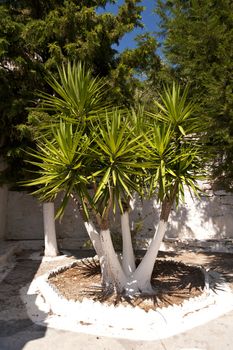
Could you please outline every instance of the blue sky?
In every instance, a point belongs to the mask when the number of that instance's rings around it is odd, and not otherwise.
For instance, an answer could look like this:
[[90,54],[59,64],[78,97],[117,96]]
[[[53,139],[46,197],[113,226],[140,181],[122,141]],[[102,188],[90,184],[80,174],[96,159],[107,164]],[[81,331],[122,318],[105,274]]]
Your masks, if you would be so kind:
[[[132,32],[125,35],[122,39],[117,47],[117,50],[120,51],[124,50],[126,48],[133,48],[135,47],[135,43],[134,39],[138,34],[142,34],[143,32],[148,31],[153,32],[158,30],[158,24],[159,20],[158,16],[152,11],[154,10],[156,5],[156,1],[154,0],[142,0],[141,5],[145,7],[145,8],[141,15],[142,15],[142,22],[144,23],[144,27],[143,29],[137,28],[133,31]],[[119,6],[124,3],[124,0],[120,0],[114,5],[107,5],[105,9],[106,12],[111,12],[115,14],[118,10],[118,6]],[[103,10],[100,11],[103,12]]]

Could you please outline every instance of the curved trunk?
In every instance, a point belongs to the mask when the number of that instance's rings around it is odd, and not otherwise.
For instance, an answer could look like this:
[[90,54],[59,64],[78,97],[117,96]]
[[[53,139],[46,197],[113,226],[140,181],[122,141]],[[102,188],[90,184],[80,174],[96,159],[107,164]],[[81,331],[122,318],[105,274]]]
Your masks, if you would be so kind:
[[94,225],[92,221],[85,221],[84,224],[87,231],[88,235],[99,258],[100,260],[100,258],[103,254],[102,244],[101,243],[100,236]]
[[103,253],[101,244],[99,232],[97,231],[95,226],[92,220],[88,218],[87,217],[83,208],[82,204],[80,204],[78,200],[75,196],[76,195],[72,194],[70,195],[73,200],[75,204],[78,208],[80,214],[83,220],[86,230],[94,248],[99,258],[101,257]]
[[135,258],[133,250],[131,235],[129,221],[129,215],[128,211],[125,211],[121,216],[121,223],[122,235],[123,251],[123,255],[122,266],[126,275],[128,276],[132,274],[135,271],[136,267],[135,262]]
[[130,231],[128,210],[124,212],[121,217],[121,221],[123,242],[123,260],[121,265],[113,246],[109,228],[107,222],[102,221],[100,233],[98,233],[91,221],[85,222],[85,226],[95,249],[99,257],[102,276],[102,285],[106,293],[107,292],[111,292],[124,293],[130,297],[139,294],[154,294],[155,292],[151,284],[151,277],[160,246],[165,234],[169,215],[171,210],[172,202],[171,200],[165,199],[162,204],[162,207],[159,224],[149,247],[144,257],[138,267],[135,270],[135,263]]
[[107,272],[103,277],[103,285],[114,289],[121,294],[126,283],[126,276],[123,270],[115,251],[113,246],[111,237],[109,229],[105,229],[100,231],[100,236],[103,252],[103,256],[100,258],[101,270]]
[[44,234],[45,250],[44,252],[45,256],[50,257],[54,257],[59,255],[59,253],[57,245],[56,232],[55,228],[54,207],[54,203],[52,202],[47,202],[43,203],[43,212],[44,230]]
[[160,220],[153,238],[147,251],[141,262],[135,271],[131,276],[125,288],[127,295],[133,295],[140,293],[149,294],[154,293],[151,283],[151,277],[160,246],[165,234],[169,215],[171,210],[172,201],[165,199],[162,204],[162,209],[161,211]]
[[102,281],[102,285],[104,289],[110,291],[114,289],[114,284],[112,276],[109,265],[103,251],[102,245],[99,232],[96,229],[92,221],[88,221],[90,222],[84,222],[85,227],[98,257],[99,259],[101,270]]
[[151,277],[156,259],[158,254],[159,248],[164,236],[166,230],[167,224],[164,220],[160,220],[155,234],[145,255],[136,270],[132,275],[129,282],[127,283],[127,287],[126,289],[129,294],[134,294],[138,292],[141,293],[150,294],[154,292],[154,291],[151,285]]

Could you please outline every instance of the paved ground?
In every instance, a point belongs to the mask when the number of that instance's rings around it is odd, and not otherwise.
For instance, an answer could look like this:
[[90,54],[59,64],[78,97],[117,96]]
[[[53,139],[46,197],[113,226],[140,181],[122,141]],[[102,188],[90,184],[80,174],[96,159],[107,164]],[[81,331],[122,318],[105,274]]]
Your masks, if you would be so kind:
[[[117,339],[105,337],[101,337],[79,333],[74,333],[35,325],[28,317],[26,307],[20,297],[19,292],[22,287],[31,282],[34,277],[61,263],[59,262],[50,262],[41,264],[40,261],[28,260],[28,253],[18,255],[15,267],[4,279],[0,284],[0,350],[69,350],[73,349],[84,350],[132,350],[146,349],[161,350],[233,350],[233,311],[213,321],[184,333],[170,338],[152,342],[140,341],[136,342],[124,339]],[[183,261],[192,263],[193,262],[213,268],[218,267],[219,271],[226,273],[226,277],[229,283],[233,284],[233,255],[225,254],[201,254],[187,253],[182,256]],[[76,256],[81,257],[81,252],[76,252]]]

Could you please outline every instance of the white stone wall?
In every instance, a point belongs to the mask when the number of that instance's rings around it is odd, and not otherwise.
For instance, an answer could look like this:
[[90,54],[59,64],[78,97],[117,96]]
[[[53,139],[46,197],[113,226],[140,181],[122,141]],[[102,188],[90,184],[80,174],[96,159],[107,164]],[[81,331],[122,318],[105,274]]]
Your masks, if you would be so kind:
[[[212,192],[214,191],[209,190],[198,199],[196,198],[192,198],[188,190],[186,192],[185,199],[185,203],[179,205],[179,207],[172,210],[167,231],[165,238],[177,238],[181,240],[192,239],[200,240],[215,239],[233,239],[233,194],[222,191]],[[155,201],[151,200],[152,201],[146,201],[142,207],[137,201],[135,212],[138,214],[134,216],[140,223],[140,218],[144,218],[144,222],[141,236],[143,237],[144,233],[148,232],[149,236],[153,235],[159,216],[159,207]]]
[[[178,210],[173,210],[171,216],[166,238],[175,238],[180,240],[193,239],[201,240],[212,239],[233,239],[233,194],[222,191],[214,192],[211,190],[207,190],[200,200],[191,198],[189,192],[186,193],[185,203],[179,206]],[[5,239],[22,240],[36,240],[43,239],[43,226],[42,205],[33,197],[23,192],[17,192],[9,191],[7,203],[7,212],[5,234]],[[142,203],[137,199],[134,204],[135,208],[131,214],[131,227],[138,239],[148,238],[152,237],[159,217],[159,211],[156,202],[152,200]],[[56,221],[56,230],[58,238],[63,242],[70,242],[70,247],[77,248],[77,245],[82,245],[88,238],[81,218],[73,202],[71,201],[61,222]],[[114,232],[120,231],[120,223],[118,218],[114,224]]]
[[[9,191],[8,193],[6,227],[6,238],[12,240],[34,240],[43,239],[43,219],[42,204],[35,198],[24,192]],[[57,220],[56,223],[56,227],[57,237],[61,239],[77,238],[83,240],[87,240],[87,235],[82,221],[73,203],[70,202],[64,216],[61,221]]]
[[26,193],[22,192],[9,191],[8,194],[7,213],[6,234],[6,238],[9,239],[19,240],[22,239],[43,239],[43,220],[42,205],[34,198]]

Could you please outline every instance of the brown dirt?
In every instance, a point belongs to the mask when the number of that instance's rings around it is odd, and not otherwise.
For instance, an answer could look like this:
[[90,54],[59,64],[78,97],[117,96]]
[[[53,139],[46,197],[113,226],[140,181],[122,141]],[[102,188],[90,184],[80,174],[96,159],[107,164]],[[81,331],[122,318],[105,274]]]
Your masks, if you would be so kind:
[[179,305],[185,300],[202,294],[204,286],[204,276],[199,267],[194,266],[190,266],[186,264],[172,260],[161,259],[157,259],[154,269],[151,282],[156,291],[155,295],[149,296],[142,296],[131,299],[114,294],[109,295],[104,292],[101,287],[101,279],[99,263],[92,258],[88,258],[61,272],[57,273],[50,277],[49,281],[62,296],[69,300],[81,301],[85,298],[90,298],[94,300],[116,305],[120,303],[125,305],[130,304],[134,306],[138,306],[145,310],[154,309],[174,304]]

